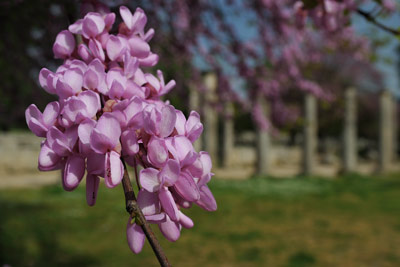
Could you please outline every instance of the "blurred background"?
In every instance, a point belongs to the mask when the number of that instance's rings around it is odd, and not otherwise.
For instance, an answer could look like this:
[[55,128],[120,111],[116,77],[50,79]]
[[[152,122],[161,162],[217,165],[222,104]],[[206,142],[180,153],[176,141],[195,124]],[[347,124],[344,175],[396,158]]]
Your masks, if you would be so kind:
[[[196,222],[193,229],[182,231],[181,238],[174,244],[159,238],[174,266],[400,266],[400,185],[399,144],[400,50],[399,35],[389,33],[357,12],[337,23],[345,26],[328,27],[311,20],[302,25],[289,13],[295,1],[243,1],[239,0],[197,1],[164,0],[148,1],[102,1],[116,14],[120,5],[143,8],[148,16],[148,28],[153,27],[156,33],[151,42],[152,50],[160,56],[159,64],[151,70],[162,69],[167,80],[174,79],[178,85],[167,97],[175,107],[189,113],[192,109],[200,112],[204,126],[203,138],[195,144],[197,149],[208,151],[213,159],[214,180],[210,185],[218,204],[218,210],[212,214],[193,206],[187,213]],[[0,246],[0,266],[158,266],[148,243],[140,255],[133,255],[126,243],[125,231],[126,217],[123,192],[120,187],[108,190],[101,183],[98,201],[94,207],[86,207],[84,184],[71,193],[62,191],[59,172],[39,172],[36,167],[41,140],[27,130],[24,111],[33,102],[42,110],[54,97],[41,89],[38,80],[39,70],[44,67],[54,71],[62,62],[53,58],[52,47],[56,35],[96,5],[97,1],[1,0],[0,5]],[[400,1],[365,1],[357,7],[384,25],[397,30],[400,26]]]

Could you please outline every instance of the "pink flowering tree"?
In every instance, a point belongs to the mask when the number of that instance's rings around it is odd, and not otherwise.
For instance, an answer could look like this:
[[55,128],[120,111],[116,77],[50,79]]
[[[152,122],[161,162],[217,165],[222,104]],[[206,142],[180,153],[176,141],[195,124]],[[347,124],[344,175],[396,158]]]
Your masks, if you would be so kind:
[[[154,36],[154,29],[146,29],[147,17],[143,10],[139,8],[133,13],[123,5],[119,10],[122,21],[119,25],[114,25],[116,14],[109,12],[105,6],[101,5],[96,7],[97,12],[90,12],[57,35],[53,48],[54,56],[63,60],[63,64],[54,72],[44,68],[40,71],[39,80],[41,86],[45,91],[58,97],[57,101],[49,103],[42,113],[33,103],[26,110],[26,121],[31,131],[36,135],[43,138],[38,163],[40,171],[61,170],[63,188],[68,191],[74,190],[81,182],[86,174],[86,203],[91,206],[95,205],[99,186],[102,178],[106,187],[113,188],[122,183],[126,200],[126,208],[129,214],[127,226],[127,238],[130,249],[135,253],[140,252],[147,237],[161,264],[168,265],[168,261],[150,227],[149,223],[157,225],[164,236],[170,241],[175,241],[179,238],[181,229],[193,227],[193,221],[182,211],[195,204],[209,211],[215,211],[218,206],[207,184],[211,178],[211,160],[207,152],[194,150],[193,144],[199,137],[203,129],[199,114],[193,110],[187,118],[182,111],[175,109],[169,102],[159,99],[175,87],[175,80],[165,82],[162,71],[158,70],[156,76],[144,69],[157,65],[159,57],[151,49],[149,42]],[[137,186],[139,190],[135,195],[126,167],[126,163],[134,168]]]
[[218,76],[219,83],[217,88],[218,100],[214,104],[217,111],[223,111],[222,105],[226,102],[235,102],[241,108],[250,112],[257,125],[264,129],[271,125],[269,120],[263,112],[258,100],[265,97],[271,104],[272,112],[278,114],[290,114],[284,117],[291,117],[292,109],[283,102],[285,95],[310,93],[319,98],[328,100],[338,93],[334,90],[339,87],[334,78],[322,84],[316,75],[310,75],[306,66],[316,66],[324,64],[327,54],[333,56],[338,53],[346,53],[347,58],[364,65],[371,65],[369,58],[370,50],[368,39],[357,35],[351,24],[351,16],[355,13],[365,16],[361,5],[376,2],[378,12],[369,15],[368,19],[379,26],[378,18],[372,15],[383,15],[394,11],[393,1],[366,1],[306,0],[302,1],[288,0],[279,1],[263,0],[242,1],[238,0],[214,1],[142,1],[143,8],[150,13],[157,25],[161,25],[160,34],[156,36],[158,48],[171,66],[186,66],[178,74],[177,93],[186,98],[189,82],[201,91],[206,90],[201,78],[202,71],[214,71]]

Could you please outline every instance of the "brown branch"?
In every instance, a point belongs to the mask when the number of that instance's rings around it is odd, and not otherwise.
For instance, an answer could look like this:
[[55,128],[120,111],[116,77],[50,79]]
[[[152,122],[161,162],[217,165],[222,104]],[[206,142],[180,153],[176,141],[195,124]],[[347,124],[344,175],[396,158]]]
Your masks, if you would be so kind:
[[125,163],[123,159],[121,159],[124,165],[124,173],[122,182],[124,193],[125,193],[126,207],[127,212],[131,215],[132,219],[136,217],[136,222],[140,225],[148,240],[161,266],[171,266],[169,263],[167,258],[159,242],[153,232],[149,224],[146,220],[142,212],[137,203],[137,201],[129,176]]
[[400,31],[389,27],[376,20],[376,18],[363,10],[357,9],[357,13],[373,24],[385,31],[391,34],[396,35],[400,35]]
[[138,165],[136,157],[134,160],[134,171],[136,183],[140,191],[141,187],[139,182],[138,169]]

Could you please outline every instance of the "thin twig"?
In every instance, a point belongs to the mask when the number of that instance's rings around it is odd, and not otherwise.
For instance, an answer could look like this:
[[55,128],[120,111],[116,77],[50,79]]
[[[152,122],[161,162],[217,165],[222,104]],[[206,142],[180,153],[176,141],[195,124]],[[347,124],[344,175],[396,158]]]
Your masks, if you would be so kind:
[[153,232],[150,226],[146,220],[142,212],[137,203],[137,201],[129,176],[125,163],[123,159],[121,159],[124,165],[124,173],[122,182],[124,193],[125,193],[126,207],[127,212],[131,215],[132,219],[136,217],[136,222],[140,225],[148,240],[161,266],[171,266],[169,263],[167,258],[159,242]]
[[139,181],[138,171],[138,167],[136,166],[138,166],[136,158],[134,158],[134,168],[136,183],[140,191],[141,187]]
[[377,19],[373,16],[371,14],[359,9],[357,9],[357,13],[373,24],[385,31],[392,34],[396,35],[400,35],[400,31],[389,27],[376,20]]

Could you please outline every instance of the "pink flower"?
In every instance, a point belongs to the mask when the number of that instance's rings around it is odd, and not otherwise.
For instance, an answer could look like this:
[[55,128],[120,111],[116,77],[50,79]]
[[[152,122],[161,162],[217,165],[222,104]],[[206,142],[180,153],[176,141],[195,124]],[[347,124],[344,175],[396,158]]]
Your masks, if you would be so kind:
[[[207,210],[216,210],[216,202],[207,185],[211,178],[211,162],[207,153],[195,151],[192,144],[200,135],[203,129],[199,114],[193,111],[187,119],[182,113],[167,102],[160,101],[160,97],[169,92],[175,85],[175,81],[171,79],[166,85],[162,72],[158,69],[156,77],[141,68],[157,65],[158,55],[152,53],[148,43],[154,34],[154,29],[144,31],[147,19],[142,9],[138,8],[133,15],[126,7],[121,7],[120,11],[123,21],[118,28],[119,33],[115,35],[110,32],[116,16],[103,9],[99,13],[91,12],[58,34],[53,49],[55,56],[65,60],[55,73],[45,68],[40,71],[39,82],[42,88],[49,93],[57,95],[59,99],[48,104],[42,114],[34,104],[28,107],[25,114],[28,127],[35,134],[46,139],[42,142],[38,160],[38,167],[40,171],[61,170],[63,188],[68,191],[74,190],[81,183],[86,171],[86,201],[89,206],[95,205],[102,176],[106,186],[110,188],[117,186],[124,177],[124,162],[133,166],[141,165],[139,180],[141,188],[139,192],[137,201],[147,221],[157,225],[164,236],[170,241],[175,241],[179,238],[181,227],[190,228],[194,226],[193,221],[182,212],[181,208],[188,208],[194,203]],[[139,253],[142,249],[145,237],[141,227],[130,218],[127,227],[127,237],[129,246],[134,253]],[[76,47],[74,35],[81,35],[82,42]]]
[[128,40],[128,44],[130,49],[130,53],[131,55],[140,59],[142,59],[147,58],[150,54],[150,47],[147,42],[140,38],[136,36],[131,36]]
[[169,81],[167,85],[165,85],[163,74],[159,69],[157,72],[158,77],[159,81],[151,74],[146,74],[145,77],[146,80],[151,89],[150,90],[150,91],[153,97],[154,96],[159,97],[168,93],[176,84],[177,83],[173,80]]
[[71,32],[70,32],[66,30],[62,31],[57,35],[56,40],[53,46],[53,52],[55,56],[55,58],[60,58],[64,59],[70,57],[73,52],[75,48],[75,41],[74,37]]
[[158,192],[158,196],[160,200],[161,205],[165,211],[174,221],[178,221],[178,209],[173,198],[172,193],[168,189],[168,187],[173,186],[176,181],[178,180],[180,172],[180,167],[178,162],[174,160],[168,160],[165,164],[163,168],[159,171],[153,168],[149,168],[145,169],[140,172],[140,183],[143,188],[147,191],[153,193]]
[[32,104],[28,107],[25,113],[26,121],[29,128],[33,133],[39,137],[46,137],[47,132],[49,128],[55,125],[58,116],[60,107],[58,102],[50,102],[46,107],[43,113],[39,112],[41,111],[35,106],[37,105]]
[[59,119],[59,123],[65,127],[69,127],[74,124],[78,124],[82,122],[86,119],[89,118],[89,119],[94,117],[100,108],[100,102],[99,95],[91,91],[85,91],[76,96],[69,97],[64,103],[64,106],[61,112]]
[[83,61],[87,63],[93,60],[93,55],[92,53],[87,46],[88,45],[83,44],[79,44],[78,47],[78,54]]
[[129,9],[121,5],[120,9],[120,13],[123,20],[126,26],[132,34],[139,34],[143,36],[144,34],[144,29],[145,25],[147,22],[147,18],[144,12],[141,8],[137,8],[133,16]]
[[[159,198],[158,198],[157,194],[151,193],[143,189],[142,188],[139,192],[137,200],[138,204],[142,211],[147,221],[151,223],[155,223],[159,225],[160,230],[167,239],[172,242],[176,241],[180,235],[180,231],[182,226],[186,228],[192,228],[194,225],[192,220],[180,211],[178,211],[179,221],[172,221],[169,216],[162,211]],[[128,221],[127,228],[127,239],[129,246],[133,252],[137,254],[142,250],[145,240],[145,236],[142,229],[134,221],[133,224],[131,216]]]
[[111,188],[117,186],[121,182],[123,175],[124,170],[123,165],[120,159],[120,149],[116,146],[121,144],[119,144],[119,139],[121,135],[121,131],[120,126],[118,120],[113,117],[110,113],[104,113],[98,121],[96,125],[93,129],[90,136],[90,145],[94,152],[101,154],[105,154],[105,182],[107,186]]
[[105,54],[101,44],[98,40],[94,39],[90,39],[89,42],[88,46],[91,53],[94,57],[100,59],[103,63],[105,60]]
[[184,115],[181,111],[177,111],[177,118],[175,126],[175,130],[176,129],[178,134],[186,136],[192,143],[198,139],[198,138],[201,134],[203,130],[203,126],[201,122],[200,121],[200,115],[195,111],[191,111],[187,121]]
[[114,61],[119,60],[121,59],[125,52],[128,48],[126,44],[126,40],[123,37],[111,35],[108,40],[106,46],[107,54],[110,60]]
[[102,33],[105,27],[105,23],[103,18],[100,14],[92,12],[89,12],[84,18],[82,22],[82,33],[85,38],[90,39],[88,38],[93,38],[97,36]]
[[176,116],[175,109],[170,105],[165,105],[157,106],[153,104],[149,104],[144,108],[143,113],[144,129],[147,133],[151,135],[155,135],[159,137],[168,137],[172,132],[174,128],[176,120]]
[[83,87],[91,90],[99,92],[103,94],[107,94],[108,93],[108,89],[107,85],[105,81],[106,75],[104,66],[100,60],[96,58],[90,63],[86,71],[83,76]]
[[73,96],[81,92],[83,83],[83,73],[80,69],[76,68],[70,68],[72,69],[67,69],[64,73],[59,76],[56,83],[56,91],[58,95],[62,98],[67,98],[71,96]]
[[382,3],[382,5],[386,10],[390,12],[394,12],[396,9],[396,2],[392,0],[383,0]]

